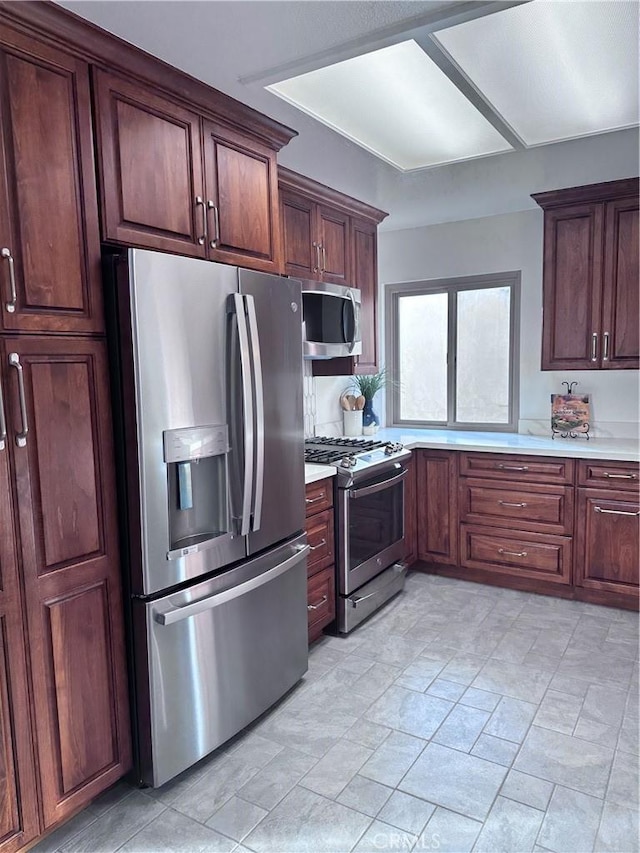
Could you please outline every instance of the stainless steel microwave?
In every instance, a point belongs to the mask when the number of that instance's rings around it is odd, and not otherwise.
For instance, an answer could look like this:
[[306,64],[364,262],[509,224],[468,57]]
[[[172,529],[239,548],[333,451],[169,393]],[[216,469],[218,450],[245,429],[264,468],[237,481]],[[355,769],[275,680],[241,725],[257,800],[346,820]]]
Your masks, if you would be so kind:
[[303,330],[303,354],[306,359],[325,359],[362,354],[362,343],[360,327],[361,292],[357,289],[324,282],[302,281]]

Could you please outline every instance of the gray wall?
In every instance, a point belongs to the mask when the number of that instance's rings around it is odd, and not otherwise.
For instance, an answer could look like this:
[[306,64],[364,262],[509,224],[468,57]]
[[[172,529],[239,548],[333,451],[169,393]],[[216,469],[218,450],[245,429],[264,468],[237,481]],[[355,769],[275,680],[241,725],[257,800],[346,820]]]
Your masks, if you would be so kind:
[[[577,380],[579,392],[592,394],[592,414],[597,434],[619,437],[636,437],[638,425],[639,387],[637,371],[594,371],[544,372],[540,371],[542,315],[542,258],[543,212],[538,209],[379,234],[380,314],[384,311],[384,283],[444,278],[516,270],[522,270],[520,370],[520,431],[547,431],[550,417],[550,394],[563,391],[562,380]],[[381,332],[384,328],[384,317],[380,316]]]

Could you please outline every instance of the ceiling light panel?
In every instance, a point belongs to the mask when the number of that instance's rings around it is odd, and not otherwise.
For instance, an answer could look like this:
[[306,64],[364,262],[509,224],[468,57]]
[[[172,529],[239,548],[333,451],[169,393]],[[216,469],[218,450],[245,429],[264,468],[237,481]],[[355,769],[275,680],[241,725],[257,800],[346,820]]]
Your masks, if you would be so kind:
[[440,31],[432,37],[448,54],[476,88],[527,145],[537,145],[632,126],[638,123],[638,2],[587,0],[534,0],[528,3],[501,11]]
[[414,41],[407,41],[268,86],[267,89],[402,170],[412,170],[511,150],[511,146],[451,82]]

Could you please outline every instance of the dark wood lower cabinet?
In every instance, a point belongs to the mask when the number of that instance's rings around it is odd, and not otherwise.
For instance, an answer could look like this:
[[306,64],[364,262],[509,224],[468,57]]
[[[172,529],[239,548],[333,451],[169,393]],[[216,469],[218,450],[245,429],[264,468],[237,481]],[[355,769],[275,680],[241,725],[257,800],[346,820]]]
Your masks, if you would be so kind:
[[580,488],[578,493],[576,560],[574,583],[583,588],[626,596],[637,600],[640,580],[640,571],[638,562],[640,502],[637,494]]
[[327,478],[306,485],[306,525],[307,539],[310,549],[307,565],[308,581],[307,591],[308,639],[310,644],[321,636],[324,628],[334,620],[336,615],[335,584],[335,534],[333,500],[333,478]]
[[639,534],[640,511],[638,462],[579,460],[449,451],[417,450],[417,487],[418,561],[417,569],[475,581],[582,600],[598,604],[637,609],[640,603]]
[[22,610],[18,579],[14,532],[14,521],[11,508],[7,444],[0,452],[0,850],[11,853],[27,844],[38,835],[39,827],[27,683]]
[[[7,595],[6,575],[10,580],[12,547],[18,559],[23,577],[26,619],[14,605],[8,608],[9,625],[14,633],[8,675],[18,681],[19,701],[2,725],[33,726],[33,758],[15,748],[21,785],[27,784],[36,760],[42,832],[78,810],[123,775],[130,767],[129,719],[126,683],[126,664],[118,550],[106,343],[101,340],[23,336],[3,338],[0,349],[8,437],[5,453],[13,458],[14,479],[0,494],[0,501],[12,493],[17,511],[13,524],[2,524],[3,598]],[[23,803],[18,813],[27,817],[38,806],[34,787],[29,786],[31,801]],[[23,637],[28,654],[30,683],[21,670]],[[19,747],[19,729],[12,734]]]
[[417,538],[419,559],[429,562],[456,565],[458,560],[457,535],[458,526],[457,515],[457,453],[450,451],[419,451],[417,462],[417,490],[418,498],[417,519],[418,533]]
[[414,452],[407,463],[408,473],[405,483],[404,527],[406,548],[405,561],[409,567],[418,559],[417,525],[417,470],[416,453]]

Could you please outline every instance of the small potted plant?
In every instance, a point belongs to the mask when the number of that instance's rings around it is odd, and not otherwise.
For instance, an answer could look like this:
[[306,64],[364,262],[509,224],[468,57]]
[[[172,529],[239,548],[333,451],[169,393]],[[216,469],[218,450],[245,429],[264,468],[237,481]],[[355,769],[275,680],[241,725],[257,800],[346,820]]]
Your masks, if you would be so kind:
[[353,380],[354,390],[357,390],[360,396],[364,397],[365,401],[363,411],[363,432],[366,434],[371,434],[378,430],[380,422],[379,417],[373,408],[373,401],[375,394],[389,383],[385,368],[382,368],[378,373],[367,375],[354,375]]

